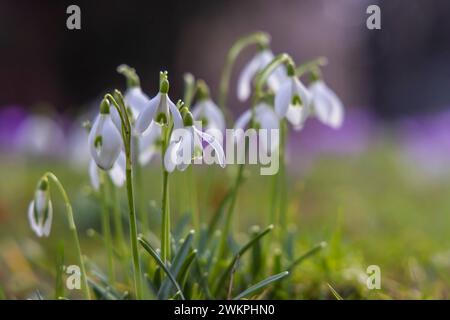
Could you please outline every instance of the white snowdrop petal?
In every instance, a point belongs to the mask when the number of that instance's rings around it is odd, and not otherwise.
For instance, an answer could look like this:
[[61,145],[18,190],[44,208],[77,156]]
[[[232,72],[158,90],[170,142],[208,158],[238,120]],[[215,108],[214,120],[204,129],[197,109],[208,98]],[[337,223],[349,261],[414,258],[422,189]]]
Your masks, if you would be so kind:
[[144,93],[142,91],[140,87],[134,87],[132,88],[127,90],[125,94],[124,99],[126,104],[131,107],[133,114],[134,120],[135,118],[136,120],[139,115],[146,107],[149,103],[150,102],[150,98]]
[[165,170],[169,172],[173,172],[176,166],[178,161],[178,157],[177,153],[179,149],[181,144],[181,140],[176,142],[174,141],[170,143],[166,150],[164,158],[164,164]]
[[320,121],[329,126],[336,129],[342,126],[343,121],[344,117],[344,109],[342,103],[335,93],[330,89],[321,81],[317,81],[311,85],[311,90],[313,95],[312,102],[312,106],[314,109],[315,114]]
[[267,131],[266,139],[261,139],[260,141],[262,148],[266,151],[273,152],[278,149],[279,139],[272,141],[271,136],[271,130],[279,130],[279,119],[277,115],[271,107],[265,104],[260,104],[256,109],[256,118],[257,122],[259,122],[262,129],[266,129]]
[[28,209],[28,218],[31,228],[39,238],[40,237],[42,236],[40,225],[39,227],[38,223],[35,218],[34,211],[34,201],[32,201],[29,206]]
[[122,145],[121,136],[119,132],[110,119],[107,119],[104,124],[103,129],[101,132],[102,141],[101,146],[98,147],[99,151],[98,159],[97,164],[101,169],[107,170],[111,169],[120,153],[122,149]]
[[204,108],[204,115],[208,122],[208,129],[215,129],[219,130],[223,132],[224,131],[226,126],[225,121],[224,115],[223,114],[219,107],[211,100],[207,100],[205,103]]
[[97,165],[93,159],[92,158],[89,164],[89,176],[91,184],[94,189],[94,190],[98,191],[100,187],[99,174]]
[[243,129],[247,126],[251,119],[251,110],[246,110],[236,121],[234,129]]
[[120,187],[124,185],[126,179],[126,175],[124,165],[119,164],[119,158],[108,172],[109,175],[111,179],[115,186]]
[[50,201],[48,201],[47,215],[47,219],[44,222],[41,228],[41,232],[42,236],[48,237],[50,234],[52,224],[53,214],[52,202]]
[[308,117],[309,116],[309,112],[306,106],[296,106],[290,105],[286,114],[286,116],[287,120],[291,123],[295,131],[296,130],[301,130],[303,127],[304,123]]
[[139,115],[135,123],[135,131],[137,134],[141,134],[145,132],[152,122],[156,112],[161,100],[161,95],[159,92],[155,97],[150,100]]
[[258,71],[263,67],[263,63],[268,59],[264,58],[266,57],[266,53],[267,52],[263,51],[257,53],[245,66],[242,70],[240,74],[238,80],[237,93],[239,101],[244,101],[248,99],[250,95],[251,91],[251,84],[252,80]]
[[150,162],[153,156],[159,150],[156,144],[158,140],[161,136],[161,131],[162,133],[161,127],[154,122],[152,122],[149,127],[149,129],[144,132],[143,136],[139,137],[139,162],[141,165],[145,165]]
[[173,119],[174,125],[174,129],[182,128],[183,126],[183,120],[181,115],[176,105],[171,101],[169,97],[167,97],[168,106]]
[[289,80],[283,83],[280,87],[275,96],[275,110],[278,116],[281,118],[285,117],[288,111],[289,106],[291,102],[292,96],[292,82],[293,81]]
[[218,142],[218,140],[211,135],[210,135],[199,130],[195,128],[194,129],[196,134],[197,134],[204,140],[214,149],[216,158],[218,160],[218,164],[223,168],[225,167],[225,156],[222,145]]
[[293,78],[293,82],[292,83],[294,88],[293,89],[293,93],[291,94],[298,94],[302,101],[302,106],[305,106],[309,108],[309,107],[311,100],[311,95],[307,88],[306,88],[298,78]]

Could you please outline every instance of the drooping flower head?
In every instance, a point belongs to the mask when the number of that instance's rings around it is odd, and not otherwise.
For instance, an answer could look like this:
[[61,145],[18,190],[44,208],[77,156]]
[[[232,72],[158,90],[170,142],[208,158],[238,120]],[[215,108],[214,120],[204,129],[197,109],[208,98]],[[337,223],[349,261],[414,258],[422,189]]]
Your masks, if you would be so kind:
[[122,149],[122,140],[120,132],[114,124],[111,117],[109,102],[105,99],[103,99],[100,106],[100,112],[95,121],[89,134],[88,141],[91,155],[98,167],[104,170],[108,170],[112,168],[118,157]]
[[[171,172],[176,168],[181,171],[183,171],[191,164],[193,160],[199,160],[203,158],[206,151],[211,151],[214,153],[213,157],[213,161],[223,167],[225,167],[225,155],[221,144],[217,138],[198,129],[194,124],[194,119],[192,113],[185,108],[182,110],[184,127],[176,129],[172,133],[169,145],[167,148],[164,159],[164,166],[166,171]],[[210,149],[208,150],[203,146],[202,141],[206,142]]]
[[254,113],[253,125],[256,127],[253,129],[262,129],[267,130],[266,138],[260,139],[260,144],[264,151],[273,153],[278,149],[279,143],[279,139],[271,139],[270,130],[279,130],[279,120],[278,116],[270,105],[263,101],[261,101],[255,106],[254,111],[250,109],[244,112],[237,120],[235,124],[235,136],[236,142],[243,138],[243,130],[248,127],[252,117],[252,111]]
[[207,131],[215,131],[224,132],[226,124],[225,123],[225,119],[223,114],[219,107],[214,103],[210,97],[209,89],[205,82],[200,79],[197,84],[198,96],[197,103],[193,106],[192,113],[195,119],[202,122],[202,127]]
[[[270,49],[263,47],[246,65],[241,72],[239,76],[238,83],[237,91],[239,100],[243,101],[247,100],[250,96],[251,92],[251,87],[252,81],[258,72],[262,70],[274,59],[274,55]],[[267,79],[267,83],[270,89],[271,89],[275,92],[279,89],[280,85],[287,79],[286,71],[284,66],[278,66],[274,71]]]
[[174,129],[181,128],[183,125],[183,121],[180,112],[168,96],[169,86],[169,82],[167,78],[167,72],[160,72],[160,88],[158,94],[148,102],[143,111],[139,115],[136,121],[135,129],[138,134],[143,134],[149,127],[152,121],[161,126],[168,126],[173,120]]
[[305,121],[311,113],[310,100],[311,102],[311,95],[304,85],[303,85],[295,74],[295,67],[290,63],[287,68],[288,70],[288,76],[276,92],[275,99],[275,110],[279,117],[282,118],[286,117],[288,121],[292,124],[295,130],[301,130]]
[[[122,151],[110,170],[107,171],[111,179],[115,186],[120,187],[124,185],[126,178],[126,157],[124,152]],[[92,187],[97,191],[100,189],[100,173],[97,165],[92,158],[89,164],[89,176]]]
[[52,223],[53,213],[52,205],[50,197],[49,188],[49,184],[47,178],[42,178],[39,182],[37,188],[35,192],[34,200],[30,204],[28,210],[28,217],[30,225],[32,229],[38,237],[48,237],[50,233]]
[[335,129],[341,128],[344,120],[344,108],[342,103],[338,96],[321,80],[315,79],[308,88],[311,94],[311,107],[314,114],[321,122]]

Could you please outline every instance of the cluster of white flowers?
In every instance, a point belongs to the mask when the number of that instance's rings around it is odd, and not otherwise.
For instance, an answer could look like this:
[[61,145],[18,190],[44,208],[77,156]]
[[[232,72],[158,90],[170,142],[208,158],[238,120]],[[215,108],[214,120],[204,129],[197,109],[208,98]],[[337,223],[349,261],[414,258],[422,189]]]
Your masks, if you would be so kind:
[[[183,103],[175,104],[169,96],[169,84],[166,72],[161,72],[159,92],[152,98],[142,91],[139,80],[133,68],[121,65],[118,70],[127,77],[128,88],[123,99],[131,128],[131,158],[141,165],[147,164],[157,152],[162,152],[164,169],[168,172],[185,170],[193,160],[202,158],[204,150],[204,142],[212,148],[216,161],[221,167],[225,166],[226,161],[221,139],[214,133],[223,133],[226,129],[226,122],[223,112],[210,97],[209,90],[204,82],[200,82],[197,100],[191,111]],[[257,128],[271,130],[280,130],[280,121],[287,120],[296,131],[302,129],[306,120],[313,116],[325,124],[333,128],[338,128],[343,124],[344,112],[343,104],[337,96],[319,77],[315,77],[308,88],[301,82],[292,65],[279,63],[268,75],[265,84],[273,99],[256,99],[253,106],[240,115],[234,124],[234,129]],[[99,169],[107,171],[115,186],[122,186],[126,180],[126,155],[123,132],[124,128],[123,116],[111,102],[105,98],[100,105],[100,112],[94,121],[89,133],[88,141],[91,157],[89,172],[92,185],[97,191],[100,186]],[[239,76],[237,86],[237,96],[240,101],[246,101],[253,95],[252,87],[258,75],[277,59],[269,48],[263,46],[245,66]],[[31,226],[38,236],[48,236],[50,230],[52,207],[45,190],[37,189],[35,200],[30,204],[29,215]],[[273,153],[279,148],[279,141],[260,141],[261,147]],[[164,150],[161,141],[167,138]],[[201,123],[202,127],[198,128],[195,123]],[[170,137],[164,137],[165,132],[169,133]]]

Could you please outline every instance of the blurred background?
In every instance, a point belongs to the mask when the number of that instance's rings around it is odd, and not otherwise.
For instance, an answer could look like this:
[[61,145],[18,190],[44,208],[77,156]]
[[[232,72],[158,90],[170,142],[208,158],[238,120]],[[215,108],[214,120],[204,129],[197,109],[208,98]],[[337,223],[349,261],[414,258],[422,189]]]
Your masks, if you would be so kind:
[[[445,0],[420,1],[392,0],[317,0],[277,1],[256,0],[238,1],[105,1],[24,1],[2,0],[0,4],[0,161],[0,244],[10,250],[0,255],[0,282],[5,291],[26,293],[32,285],[14,277],[18,252],[25,252],[23,269],[30,257],[23,246],[39,246],[27,226],[26,209],[37,179],[44,170],[52,169],[71,182],[68,186],[75,199],[83,199],[83,186],[88,185],[86,135],[81,126],[82,120],[92,119],[101,95],[114,88],[125,89],[125,80],[115,70],[122,62],[136,68],[144,91],[151,96],[156,94],[159,70],[169,70],[173,101],[182,95],[182,74],[189,72],[207,81],[215,98],[227,50],[241,36],[260,29],[272,35],[271,47],[275,53],[288,52],[298,64],[318,56],[326,56],[330,63],[323,69],[324,79],[342,100],[346,108],[344,127],[337,131],[325,127],[312,119],[301,132],[293,132],[289,138],[289,168],[292,173],[290,210],[305,241],[327,240],[335,230],[339,210],[342,214],[343,245],[348,245],[352,253],[336,270],[350,269],[357,265],[362,271],[367,262],[382,264],[388,275],[386,296],[395,297],[448,297],[450,279],[442,270],[450,264],[450,243],[447,236],[450,225],[450,177],[448,164],[450,157],[450,2]],[[240,56],[233,72],[228,105],[236,117],[248,107],[236,99],[236,82],[239,71],[255,52],[251,47]],[[82,30],[69,31],[66,27],[66,7],[71,4],[80,5]],[[366,8],[373,3],[381,7],[381,30],[368,30]],[[239,205],[256,215],[257,210],[251,202],[253,188]],[[337,274],[329,275],[337,286],[353,292],[340,282]],[[149,189],[158,200],[159,192],[149,179]],[[212,193],[221,194],[225,186],[212,186]],[[84,227],[96,225],[88,215]],[[78,204],[87,212],[92,203]],[[205,212],[216,203],[203,204]],[[248,223],[260,223],[257,218],[249,218]],[[200,168],[199,179],[206,179]],[[256,178],[254,186],[262,187]]]

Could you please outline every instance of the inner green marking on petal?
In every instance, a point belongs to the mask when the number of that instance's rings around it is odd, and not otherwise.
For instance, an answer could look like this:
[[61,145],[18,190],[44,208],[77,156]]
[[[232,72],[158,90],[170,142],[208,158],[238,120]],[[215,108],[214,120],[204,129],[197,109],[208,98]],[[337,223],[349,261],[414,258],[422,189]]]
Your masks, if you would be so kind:
[[203,116],[200,120],[202,124],[202,126],[206,127],[206,125],[207,127],[209,122],[207,118]]
[[197,146],[194,147],[193,157],[194,159],[199,158],[201,158],[203,153],[203,151],[201,147]]
[[296,95],[293,95],[292,100],[291,102],[293,106],[300,106],[302,105],[302,101],[299,95],[298,94],[294,94]]
[[156,120],[156,122],[161,125],[163,126],[168,124],[168,120],[166,114],[162,112],[161,112],[157,115]]
[[95,141],[94,139],[94,144],[95,148],[98,148],[102,146],[102,136],[96,136]]

